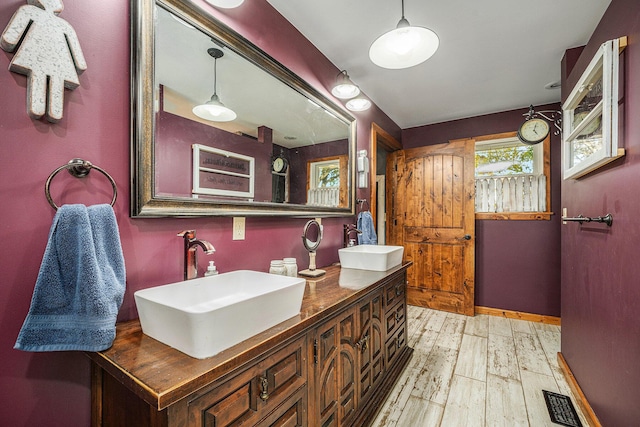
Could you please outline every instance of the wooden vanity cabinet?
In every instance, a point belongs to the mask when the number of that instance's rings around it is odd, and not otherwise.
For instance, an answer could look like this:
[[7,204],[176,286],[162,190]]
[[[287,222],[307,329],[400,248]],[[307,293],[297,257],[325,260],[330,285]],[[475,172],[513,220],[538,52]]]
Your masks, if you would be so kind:
[[227,426],[293,427],[364,426],[369,424],[411,357],[412,350],[407,347],[405,281],[408,264],[390,272],[371,276],[371,285],[355,291],[339,286],[339,268],[329,267],[324,281],[307,288],[300,316],[260,334],[228,353],[201,360],[191,358],[143,334],[137,321],[120,324],[114,346],[105,352],[88,354],[94,362],[92,366],[92,426],[222,427]]

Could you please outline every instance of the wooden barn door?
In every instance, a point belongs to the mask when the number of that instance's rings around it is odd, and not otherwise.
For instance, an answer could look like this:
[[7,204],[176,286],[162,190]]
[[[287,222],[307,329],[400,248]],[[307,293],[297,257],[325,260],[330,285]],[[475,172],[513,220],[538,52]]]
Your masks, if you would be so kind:
[[407,295],[409,304],[468,315],[474,315],[474,245],[475,239],[474,184],[474,139],[463,139],[437,145],[397,151],[390,154],[387,165],[387,186],[388,244],[405,246],[405,260],[414,262],[408,272],[408,282]]

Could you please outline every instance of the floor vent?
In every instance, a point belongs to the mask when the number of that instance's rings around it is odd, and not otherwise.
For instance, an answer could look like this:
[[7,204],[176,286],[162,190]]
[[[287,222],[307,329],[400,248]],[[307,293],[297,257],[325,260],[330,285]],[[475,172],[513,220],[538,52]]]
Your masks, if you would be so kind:
[[552,422],[561,425],[569,427],[583,427],[569,396],[564,395],[542,390],[544,397],[550,416]]

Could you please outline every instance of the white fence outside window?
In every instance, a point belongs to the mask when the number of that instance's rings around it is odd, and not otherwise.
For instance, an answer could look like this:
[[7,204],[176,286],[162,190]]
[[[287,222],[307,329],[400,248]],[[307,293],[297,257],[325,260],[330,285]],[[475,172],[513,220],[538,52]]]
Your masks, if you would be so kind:
[[503,177],[476,178],[475,212],[546,212],[546,176],[542,174],[540,175],[526,175]]

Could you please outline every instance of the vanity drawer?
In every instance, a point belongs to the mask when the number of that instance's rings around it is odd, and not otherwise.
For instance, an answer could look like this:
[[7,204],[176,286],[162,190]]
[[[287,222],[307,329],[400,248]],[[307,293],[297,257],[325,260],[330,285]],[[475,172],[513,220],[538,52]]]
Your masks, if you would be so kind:
[[306,386],[299,390],[258,424],[259,427],[305,427],[308,425],[307,418],[307,390]]
[[[254,425],[294,395],[307,381],[307,369],[305,357],[306,336],[303,336],[282,349],[263,359],[239,374],[191,401],[188,406],[188,425],[193,427],[216,426]],[[287,407],[281,415],[285,417],[282,424],[277,424],[278,416],[273,422],[277,425],[290,425],[291,420],[299,416],[287,415],[289,409],[296,413],[297,403],[290,408]],[[303,390],[306,403],[306,386]]]
[[393,307],[387,310],[385,316],[385,329],[386,337],[390,337],[394,334],[396,330],[400,325],[405,323],[406,317],[406,304],[402,302]]
[[385,286],[385,307],[390,307],[396,304],[405,298],[405,292],[406,286],[404,277],[402,277],[397,280],[395,280],[391,283]]
[[406,324],[402,323],[396,332],[390,337],[388,339],[386,343],[386,353],[387,367],[391,364],[401,352],[399,351],[406,346],[407,342]]

